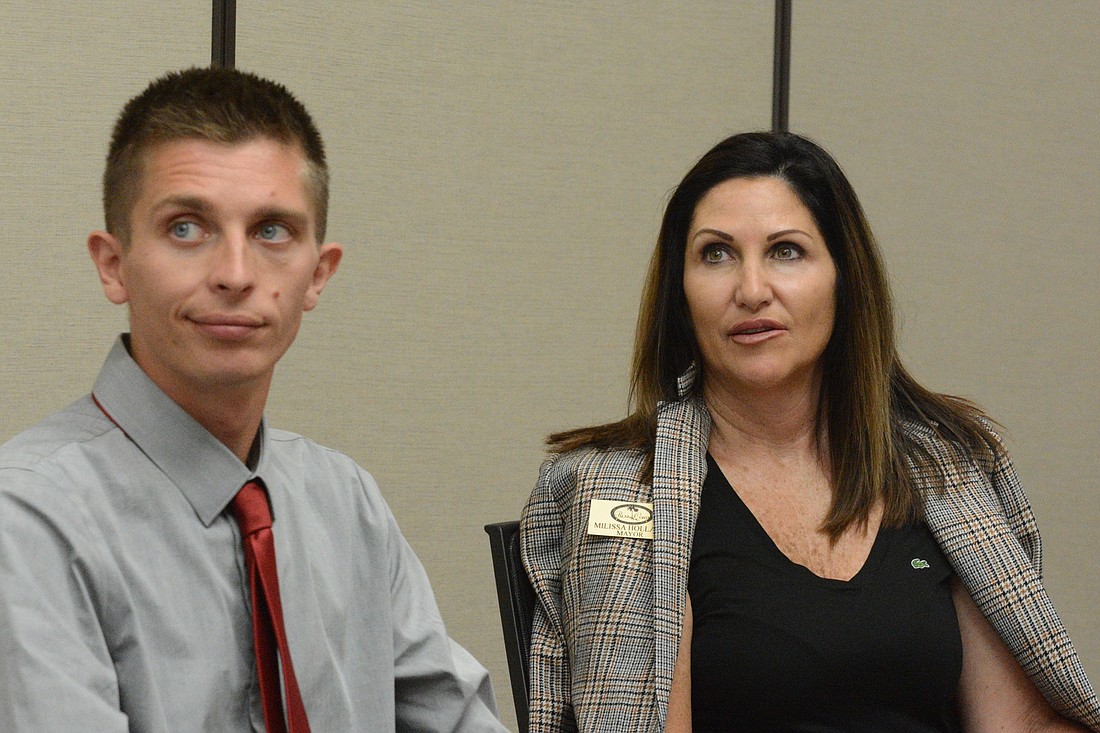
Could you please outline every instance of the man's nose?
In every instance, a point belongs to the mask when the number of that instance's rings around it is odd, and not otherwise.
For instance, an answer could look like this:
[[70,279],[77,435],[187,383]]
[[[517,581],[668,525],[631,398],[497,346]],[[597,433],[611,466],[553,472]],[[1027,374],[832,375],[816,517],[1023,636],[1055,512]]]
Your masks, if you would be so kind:
[[222,236],[221,240],[213,250],[210,272],[210,285],[216,290],[233,293],[245,293],[253,287],[255,275],[254,254],[250,246],[249,238],[245,234],[229,233]]

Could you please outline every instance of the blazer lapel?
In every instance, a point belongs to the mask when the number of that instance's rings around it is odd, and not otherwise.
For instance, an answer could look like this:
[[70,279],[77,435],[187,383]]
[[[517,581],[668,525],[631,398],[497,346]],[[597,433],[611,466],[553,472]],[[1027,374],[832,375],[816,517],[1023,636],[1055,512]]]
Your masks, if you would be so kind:
[[700,493],[706,470],[705,458],[710,428],[709,414],[698,400],[689,399],[661,404],[658,409],[653,482],[654,536],[653,547],[654,585],[655,680],[659,713],[662,722],[667,719],[667,708],[687,597],[687,584],[693,533],[698,510]]

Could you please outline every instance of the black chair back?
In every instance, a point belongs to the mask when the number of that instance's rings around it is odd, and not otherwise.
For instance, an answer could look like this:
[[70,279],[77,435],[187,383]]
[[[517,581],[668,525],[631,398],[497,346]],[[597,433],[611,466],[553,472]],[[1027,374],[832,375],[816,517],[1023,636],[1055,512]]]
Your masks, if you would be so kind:
[[535,603],[534,592],[521,562],[519,540],[519,521],[486,524],[484,528],[489,537],[494,569],[497,593],[513,698],[520,733],[527,733],[529,725],[528,712],[529,656],[532,620]]

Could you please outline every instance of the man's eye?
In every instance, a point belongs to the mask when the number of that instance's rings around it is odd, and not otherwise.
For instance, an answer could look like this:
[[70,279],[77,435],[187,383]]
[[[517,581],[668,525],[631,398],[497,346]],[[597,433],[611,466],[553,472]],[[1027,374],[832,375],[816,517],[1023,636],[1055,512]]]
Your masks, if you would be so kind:
[[197,241],[201,236],[201,231],[198,225],[193,222],[185,221],[180,221],[172,224],[170,229],[172,237],[184,241]]
[[284,225],[273,223],[261,225],[257,230],[256,235],[259,239],[271,242],[280,242],[288,240],[290,237],[289,229]]

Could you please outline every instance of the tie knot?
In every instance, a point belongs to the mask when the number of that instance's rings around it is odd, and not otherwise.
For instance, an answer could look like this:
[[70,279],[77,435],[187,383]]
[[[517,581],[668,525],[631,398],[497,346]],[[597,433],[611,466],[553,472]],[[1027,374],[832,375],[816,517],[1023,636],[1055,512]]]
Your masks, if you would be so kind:
[[232,501],[231,505],[234,516],[241,530],[242,534],[246,536],[263,529],[267,529],[271,527],[272,522],[268,498],[262,484],[258,481],[254,480],[248,482],[241,488]]

